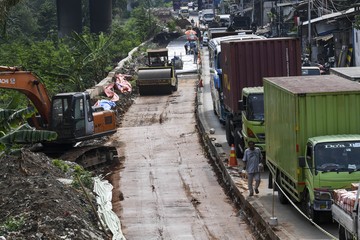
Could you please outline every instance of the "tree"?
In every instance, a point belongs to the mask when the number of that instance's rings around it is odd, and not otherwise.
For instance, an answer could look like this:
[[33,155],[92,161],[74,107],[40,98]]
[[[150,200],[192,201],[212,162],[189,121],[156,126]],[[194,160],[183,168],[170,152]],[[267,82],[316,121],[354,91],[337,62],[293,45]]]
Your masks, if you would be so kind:
[[359,30],[360,28],[360,15],[356,15],[355,17],[354,28]]
[[8,16],[10,9],[21,1],[22,0],[3,0],[0,5],[0,25],[1,29],[0,36],[3,36],[4,38],[6,31],[6,24]]
[[157,21],[150,9],[150,7],[145,7],[144,4],[133,10],[131,19],[129,21],[128,27],[130,27],[129,31],[135,31],[138,36],[140,36],[141,40],[143,41],[148,39],[159,31],[159,29],[157,29]]
[[55,12],[56,14],[56,8],[55,1],[46,1],[41,5],[40,6],[37,15],[39,28],[39,32],[41,36],[50,36],[54,34],[57,35],[57,20]]

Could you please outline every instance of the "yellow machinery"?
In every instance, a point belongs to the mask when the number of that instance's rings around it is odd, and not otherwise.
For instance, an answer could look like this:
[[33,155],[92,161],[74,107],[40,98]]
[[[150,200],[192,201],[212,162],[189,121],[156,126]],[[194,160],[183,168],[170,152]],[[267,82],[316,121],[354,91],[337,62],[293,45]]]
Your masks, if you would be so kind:
[[137,85],[140,95],[151,94],[149,93],[158,94],[162,93],[171,94],[173,91],[177,91],[178,85],[178,81],[177,77],[175,73],[174,67],[168,59],[168,49],[164,48],[160,49],[148,49],[147,52],[148,62],[147,67],[142,67],[138,69],[138,74]]

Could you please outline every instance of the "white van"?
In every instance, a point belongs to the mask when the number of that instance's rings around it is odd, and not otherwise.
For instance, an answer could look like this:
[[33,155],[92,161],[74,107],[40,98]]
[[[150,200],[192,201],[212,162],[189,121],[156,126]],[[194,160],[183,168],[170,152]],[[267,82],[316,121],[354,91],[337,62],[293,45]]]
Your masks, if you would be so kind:
[[184,19],[187,18],[189,18],[189,8],[187,7],[181,7],[179,11],[179,16]]
[[203,24],[207,24],[211,22],[215,19],[215,17],[213,9],[206,9],[202,11],[202,22]]

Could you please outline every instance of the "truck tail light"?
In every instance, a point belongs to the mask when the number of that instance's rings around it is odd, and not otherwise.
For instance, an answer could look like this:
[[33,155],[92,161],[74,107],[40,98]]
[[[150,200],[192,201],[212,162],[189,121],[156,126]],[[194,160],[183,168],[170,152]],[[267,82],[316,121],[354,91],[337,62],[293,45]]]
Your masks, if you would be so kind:
[[253,138],[257,137],[255,135],[250,128],[247,128],[247,133],[248,137]]

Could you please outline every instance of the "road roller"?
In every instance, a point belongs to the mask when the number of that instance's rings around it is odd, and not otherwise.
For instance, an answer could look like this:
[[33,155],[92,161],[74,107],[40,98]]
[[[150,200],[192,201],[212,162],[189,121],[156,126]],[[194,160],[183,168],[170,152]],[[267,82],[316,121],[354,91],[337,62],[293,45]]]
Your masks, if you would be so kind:
[[164,48],[159,49],[147,49],[147,66],[138,68],[138,73],[137,84],[138,90],[140,95],[155,94],[170,94],[174,91],[177,91],[178,85],[178,80],[175,72],[174,67],[171,63],[168,58],[168,49]]

